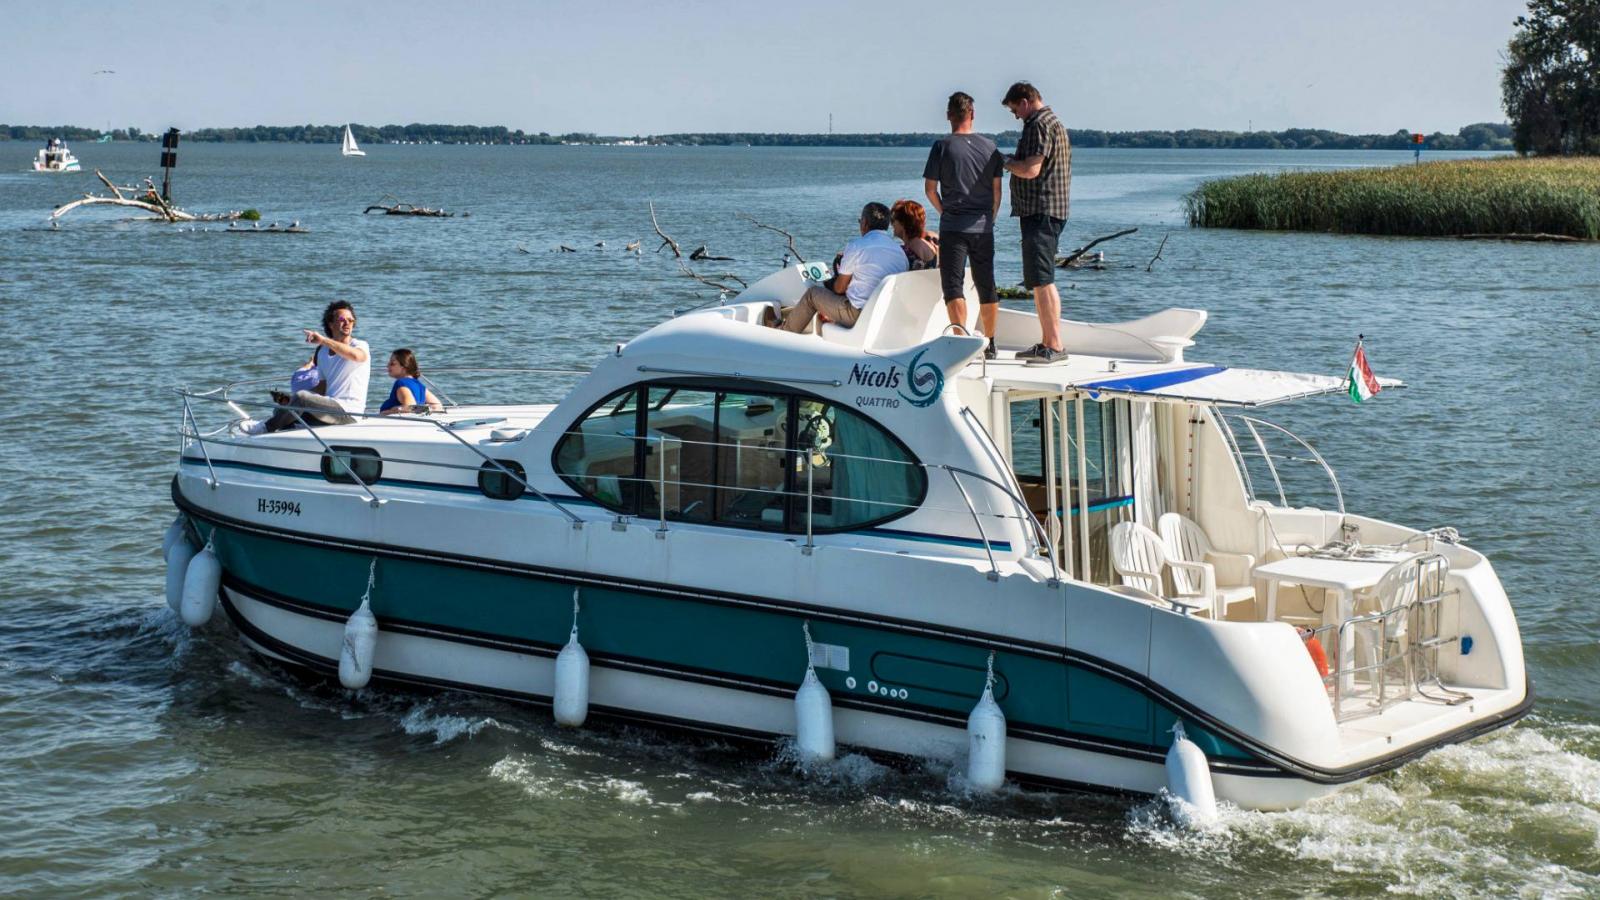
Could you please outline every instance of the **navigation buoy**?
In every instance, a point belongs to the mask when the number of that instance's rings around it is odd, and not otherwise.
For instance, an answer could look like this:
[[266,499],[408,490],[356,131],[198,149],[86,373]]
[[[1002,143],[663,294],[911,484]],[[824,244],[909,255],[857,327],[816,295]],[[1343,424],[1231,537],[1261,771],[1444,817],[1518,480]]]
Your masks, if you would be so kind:
[[214,609],[219,588],[222,568],[209,540],[207,545],[190,561],[184,579],[179,612],[184,622],[191,627],[199,627],[209,621]]
[[359,606],[347,620],[344,630],[339,666],[339,678],[342,685],[351,690],[361,689],[369,683],[372,673],[372,665],[378,629],[377,622],[370,608],[370,596],[375,577],[376,558],[369,568],[369,577],[366,591]]
[[830,694],[817,678],[811,663],[812,645],[808,624],[803,624],[807,655],[807,667],[803,681],[795,696],[796,728],[796,747],[802,763],[828,762],[835,758],[834,729]]
[[1004,784],[1006,769],[1006,721],[1003,712],[993,697],[992,689],[994,682],[993,664],[994,656],[992,650],[989,656],[987,677],[983,693],[968,717],[969,751],[967,781],[973,790],[986,793],[994,791]]
[[176,516],[164,534],[162,545],[162,555],[164,560],[168,558],[174,545],[179,541],[188,539],[185,532],[183,516]]
[[166,583],[165,587],[167,604],[175,613],[180,612],[188,567],[196,552],[191,543],[185,538],[174,543],[170,549],[167,556]]
[[1206,826],[1215,822],[1217,815],[1213,786],[1206,756],[1200,748],[1186,737],[1181,720],[1172,727],[1174,739],[1165,760],[1169,792],[1175,802],[1170,805],[1179,824],[1190,828]]
[[575,588],[573,594],[573,622],[569,640],[558,655],[555,664],[553,709],[556,722],[562,726],[579,727],[586,721],[589,693],[589,660],[586,652],[579,642],[578,631],[579,589]]

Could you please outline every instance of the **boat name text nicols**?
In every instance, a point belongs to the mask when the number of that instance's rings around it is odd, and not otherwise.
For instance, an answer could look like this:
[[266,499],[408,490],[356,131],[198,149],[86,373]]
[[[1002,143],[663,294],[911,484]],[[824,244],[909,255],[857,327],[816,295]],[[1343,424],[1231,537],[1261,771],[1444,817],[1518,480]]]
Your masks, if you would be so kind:
[[1204,752],[1193,742],[1187,738],[1181,720],[1171,728],[1175,739],[1166,756],[1165,764],[1173,814],[1180,825],[1191,828],[1207,826],[1215,822],[1217,815],[1212,779]]
[[578,639],[579,588],[573,588],[573,619],[569,640],[558,655],[555,663],[553,707],[556,722],[562,726],[579,727],[586,721],[589,697],[589,662],[587,654]]
[[197,552],[185,535],[171,545],[167,555],[166,583],[165,587],[167,604],[175,613],[180,613],[189,563]]
[[344,627],[339,666],[339,680],[346,689],[356,690],[365,687],[371,679],[378,625],[370,607],[370,597],[375,579],[376,557],[371,562],[366,590],[359,606],[348,619]]
[[214,532],[205,547],[189,561],[184,579],[179,611],[184,622],[191,627],[199,627],[209,621],[215,607],[222,571],[220,563],[213,549]]
[[992,689],[994,682],[994,654],[991,650],[988,659],[986,681],[983,693],[968,717],[969,754],[967,769],[967,780],[972,790],[985,793],[992,792],[1004,784],[1006,768],[1006,721],[1003,712],[994,699]]
[[828,762],[835,758],[834,724],[829,693],[817,678],[811,663],[813,656],[813,646],[808,624],[802,624],[807,651],[807,665],[804,679],[795,696],[796,730],[796,748],[802,763]]

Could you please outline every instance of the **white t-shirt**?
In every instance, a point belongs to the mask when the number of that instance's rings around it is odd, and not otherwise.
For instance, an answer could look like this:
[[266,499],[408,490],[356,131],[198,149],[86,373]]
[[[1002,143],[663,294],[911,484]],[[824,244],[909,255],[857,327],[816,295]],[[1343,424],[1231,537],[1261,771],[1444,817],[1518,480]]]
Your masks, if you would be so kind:
[[838,272],[853,276],[846,289],[846,297],[856,309],[861,309],[884,277],[908,271],[908,262],[903,247],[886,230],[873,230],[847,243],[843,250]]
[[359,363],[346,359],[324,346],[318,348],[316,356],[317,367],[326,383],[326,396],[335,401],[347,412],[358,413],[364,412],[369,385],[371,367],[370,352],[366,342],[358,338],[351,338],[349,345],[369,351],[368,361]]

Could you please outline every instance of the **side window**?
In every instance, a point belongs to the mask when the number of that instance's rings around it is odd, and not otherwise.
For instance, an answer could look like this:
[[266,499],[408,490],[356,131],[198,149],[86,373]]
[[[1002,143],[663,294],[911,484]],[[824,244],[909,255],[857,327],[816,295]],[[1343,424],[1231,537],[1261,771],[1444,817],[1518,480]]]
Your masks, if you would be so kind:
[[[493,463],[486,461],[480,468],[477,479],[480,491],[492,499],[509,500],[516,500],[525,493],[526,472],[520,463],[510,460],[495,460]],[[507,475],[501,468],[515,474],[516,479]]]
[[787,450],[789,437],[786,422],[791,399],[781,395],[721,391],[718,395],[718,426],[716,520],[738,526],[778,531],[785,529],[789,496],[786,487],[793,457]]
[[[899,516],[918,506],[926,493],[927,475],[898,440],[861,414],[819,400],[776,393],[734,391],[711,387],[659,384],[632,388],[605,399],[563,436],[555,451],[556,472],[581,494],[621,513],[679,521],[709,523],[779,532],[804,532],[809,478],[813,529],[827,531],[850,530]],[[489,495],[505,481],[521,487],[501,473],[480,472],[480,486]]]
[[381,478],[382,462],[379,452],[371,447],[331,446],[331,453],[325,452],[321,460],[321,470],[325,479],[334,483],[355,484],[357,479],[362,483],[369,485],[376,483]]
[[[926,494],[927,474],[898,441],[874,422],[852,411],[817,400],[798,398],[796,402],[795,446],[810,462],[813,527],[817,530],[848,530],[900,515],[918,506]],[[794,486],[797,521],[803,529],[808,477],[802,464]]]
[[558,475],[581,494],[613,510],[630,514],[635,512],[639,490],[638,457],[643,455],[636,437],[639,410],[637,400],[641,389],[631,388],[606,399],[572,427],[562,438],[556,449],[555,468]]
[[643,479],[640,488],[642,503],[641,516],[657,517],[663,493],[667,518],[685,521],[706,522],[712,521],[716,480],[716,394],[712,392],[664,386],[648,387]]

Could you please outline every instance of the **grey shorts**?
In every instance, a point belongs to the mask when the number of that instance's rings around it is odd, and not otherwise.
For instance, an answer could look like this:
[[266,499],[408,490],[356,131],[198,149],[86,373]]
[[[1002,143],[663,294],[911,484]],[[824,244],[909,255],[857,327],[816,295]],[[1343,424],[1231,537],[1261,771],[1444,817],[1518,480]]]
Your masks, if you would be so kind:
[[1023,274],[1023,285],[1030,289],[1054,284],[1059,240],[1066,220],[1052,217],[1042,214],[1020,216]]
[[971,233],[947,232],[940,236],[939,265],[944,299],[948,302],[964,297],[965,274],[969,259],[978,300],[981,304],[998,303],[994,272],[994,247],[992,230]]

